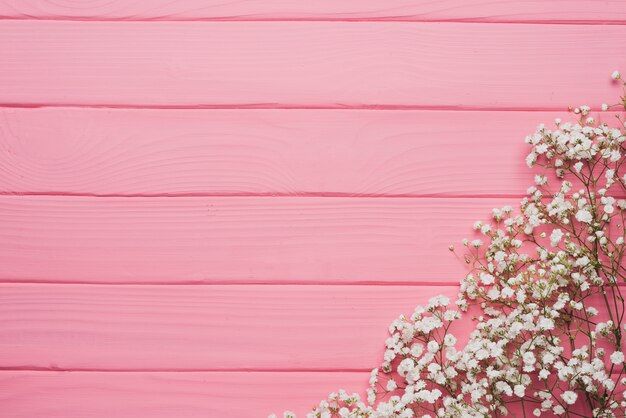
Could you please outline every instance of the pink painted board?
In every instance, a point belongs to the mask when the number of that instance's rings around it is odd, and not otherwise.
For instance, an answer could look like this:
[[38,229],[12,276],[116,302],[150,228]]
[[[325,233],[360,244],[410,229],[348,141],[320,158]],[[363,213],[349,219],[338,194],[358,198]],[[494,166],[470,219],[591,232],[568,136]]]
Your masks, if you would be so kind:
[[[383,111],[363,110],[179,110],[53,108],[5,109],[0,112],[0,170],[0,191],[4,193],[27,193],[141,196],[177,195],[274,195],[487,196],[523,194],[532,183],[534,172],[525,167],[524,160],[530,148],[523,140],[541,122],[550,123],[564,112]],[[595,115],[612,123],[614,113]]]
[[266,20],[285,19],[308,20],[410,20],[414,21],[449,20],[493,22],[626,22],[626,7],[623,1],[617,0],[602,1],[578,0],[553,1],[507,0],[487,2],[479,0],[379,0],[246,0],[231,2],[220,0],[165,0],[135,1],[121,0],[84,2],[48,0],[2,0],[0,4],[0,16],[7,18],[24,19],[77,19],[100,20],[206,20],[214,19],[235,20]]
[[[409,317],[417,305],[424,306],[432,296],[444,295],[454,302],[459,291],[458,286],[270,285],[217,285],[213,286],[167,285],[1,284],[0,289],[0,369],[22,370],[143,371],[369,371],[382,363],[389,324],[401,314]],[[469,313],[449,329],[463,345],[474,328],[473,313]],[[608,319],[602,298],[596,294],[586,301],[600,310],[599,321]]]
[[467,273],[463,261],[447,250],[450,244],[460,245],[463,238],[472,236],[471,224],[490,215],[491,209],[512,203],[510,198],[349,198],[321,197],[182,197],[122,198],[43,196],[0,196],[0,281],[43,281],[121,283],[292,283],[357,283],[361,282],[456,283]]
[[[585,104],[596,107],[617,96],[608,76],[615,68],[626,67],[626,57],[614,52],[626,49],[626,25],[568,25],[377,22],[111,22],[14,21],[0,21],[0,105],[40,105],[190,107],[203,106],[260,107],[391,107],[463,108],[484,109],[560,109],[569,104]],[[577,57],[582,47],[585,52],[584,61]]]
[[279,370],[319,371],[323,370],[370,371],[382,361],[388,325],[402,313],[409,316],[416,306],[426,304],[431,297],[442,294],[454,300],[459,291],[458,286],[313,286],[276,285],[194,286],[3,284],[0,288],[0,368],[50,370],[182,371]]
[[265,418],[272,412],[281,412],[289,408],[302,415],[333,391],[342,387],[352,392],[364,392],[369,373],[365,372],[239,372],[235,373],[215,372],[168,373],[124,372],[60,372],[0,371],[0,415],[13,418],[173,418]]
[[[350,392],[365,392],[369,373],[361,372],[244,372],[237,373],[209,372],[172,373],[168,372],[65,372],[1,371],[0,376],[0,412],[12,418],[111,418],[136,418],[140,417],[161,418],[179,417],[184,418],[237,418],[266,417],[271,413],[290,409],[302,416],[331,392],[341,387]],[[510,405],[517,416],[523,416],[515,405]]]

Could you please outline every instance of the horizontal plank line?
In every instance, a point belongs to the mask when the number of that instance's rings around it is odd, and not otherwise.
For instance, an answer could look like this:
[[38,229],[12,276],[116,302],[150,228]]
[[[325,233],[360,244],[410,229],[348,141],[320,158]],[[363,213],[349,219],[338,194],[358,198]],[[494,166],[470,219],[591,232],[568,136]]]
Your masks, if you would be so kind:
[[39,280],[21,280],[1,279],[0,284],[41,285],[41,284],[64,285],[85,285],[108,286],[177,286],[181,285],[190,286],[386,286],[396,286],[400,287],[407,286],[423,287],[434,286],[459,286],[460,281],[451,281],[447,282],[437,281],[348,281],[341,282],[331,281],[245,281],[240,280],[220,281],[196,281],[186,280],[173,282],[167,281],[129,281],[111,282],[94,280],[86,281]]
[[21,103],[0,103],[0,108],[37,109],[53,108],[104,109],[144,110],[361,110],[384,111],[472,111],[476,112],[487,111],[516,112],[540,112],[567,111],[566,106],[542,107],[510,107],[488,106],[439,106],[417,105],[379,105],[375,104],[355,105],[286,105],[267,103],[231,105],[222,105],[218,104],[210,105],[203,104],[193,105],[158,105],[142,104],[136,105],[114,104],[89,104]]
[[[71,368],[73,369],[31,368],[24,367],[12,368],[8,368],[0,367],[0,373],[6,372],[15,373],[23,372],[26,373],[32,372],[75,373],[174,373],[178,374],[207,373],[369,373],[375,368],[357,368],[353,369],[347,368],[340,369],[324,368],[315,369],[299,368],[284,369],[280,368],[260,368],[222,369],[123,369]],[[622,375],[623,373],[615,370],[611,375]]]
[[513,24],[536,25],[586,25],[626,25],[626,20],[547,20],[509,19],[489,20],[477,18],[455,19],[419,19],[387,17],[371,18],[301,18],[295,17],[291,18],[249,17],[242,17],[186,18],[182,17],[162,18],[111,18],[101,17],[97,18],[83,17],[45,17],[35,18],[0,16],[0,21],[38,21],[99,22],[208,22],[216,23],[247,22],[334,22],[357,23],[456,23],[479,24]]
[[[186,280],[174,282],[166,281],[127,281],[113,282],[93,280],[87,281],[38,280],[21,280],[1,279],[0,284],[39,285],[72,285],[117,286],[330,286],[352,286],[407,287],[429,287],[433,286],[446,287],[454,287],[460,285],[460,281],[374,281],[345,281],[341,282],[333,281],[245,281],[240,280],[232,281],[196,281]],[[618,283],[617,286],[626,288],[626,283]]]
[[375,367],[369,368],[273,368],[220,368],[198,369],[179,369],[167,368],[159,369],[149,368],[143,369],[121,368],[99,369],[101,368],[73,368],[35,367],[0,367],[0,373],[5,372],[64,372],[113,373],[249,373],[253,372],[256,373],[356,373],[365,372],[369,373]]
[[0,191],[0,196],[18,197],[23,196],[78,197],[119,198],[196,198],[251,197],[300,198],[396,198],[423,199],[429,198],[454,199],[483,199],[506,198],[522,198],[528,196],[525,194],[446,194],[436,193],[414,194],[360,194],[335,192],[268,193],[232,193],[228,194],[208,193],[163,193],[113,194],[81,193],[59,192],[22,192]]
[[[0,196],[14,197],[27,196],[57,197],[80,198],[84,197],[95,198],[247,198],[251,197],[268,198],[340,198],[383,199],[387,198],[394,199],[497,199],[501,198],[520,199],[529,196],[526,194],[505,193],[481,194],[477,193],[473,194],[435,193],[413,194],[360,194],[337,192],[315,192],[281,193],[232,193],[228,194],[210,193],[162,193],[110,194],[84,193],[54,192],[22,192],[0,191]],[[614,197],[625,198],[621,195],[615,195]]]

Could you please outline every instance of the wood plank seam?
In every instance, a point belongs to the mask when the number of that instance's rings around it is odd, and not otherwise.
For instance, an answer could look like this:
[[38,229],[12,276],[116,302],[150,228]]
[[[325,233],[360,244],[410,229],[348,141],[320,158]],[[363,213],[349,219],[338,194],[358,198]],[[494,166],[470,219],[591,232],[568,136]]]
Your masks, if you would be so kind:
[[488,194],[484,193],[462,194],[440,194],[434,193],[406,194],[402,193],[396,194],[382,194],[329,192],[260,193],[147,193],[79,193],[44,191],[32,192],[26,192],[0,191],[0,196],[14,197],[29,196],[68,197],[66,198],[79,197],[112,198],[163,198],[224,197],[231,197],[290,198],[353,198],[358,199],[377,198],[402,199],[400,198],[417,199],[482,199],[503,198],[520,199],[527,196],[526,194],[506,193],[496,193]]
[[0,16],[0,21],[49,21],[72,22],[189,22],[333,22],[356,23],[449,23],[476,24],[503,24],[512,25],[519,24],[542,25],[615,26],[626,25],[626,20],[622,19],[584,20],[579,19],[573,20],[561,20],[557,19],[547,20],[515,19],[504,19],[492,20],[476,18],[458,18],[440,19],[414,18],[416,19],[387,17],[373,18],[299,18],[295,17],[287,18],[271,18],[267,17],[251,18],[236,17],[232,18],[225,17],[203,18],[135,18],[107,18],[101,17],[97,18],[81,17],[34,17],[30,18],[24,17]]
[[481,22],[511,24],[526,22],[554,24],[565,23],[586,24],[590,23],[607,24],[624,22],[626,8],[617,0],[593,1],[570,0],[538,3],[516,0],[489,2],[477,0],[441,0],[436,2],[421,0],[389,0],[382,2],[367,0],[318,0],[314,2],[292,2],[257,0],[244,0],[235,2],[188,0],[153,0],[146,4],[109,0],[105,2],[90,2],[78,5],[72,3],[48,0],[1,0],[0,5],[0,16],[9,19],[35,20],[126,21],[140,22],[149,21],[343,21],[378,21],[413,22],[417,21],[474,23]]
[[0,109],[44,109],[48,108],[75,109],[108,109],[131,110],[260,110],[304,110],[367,111],[425,111],[474,112],[551,112],[556,111],[567,112],[567,106],[502,106],[498,105],[490,106],[458,105],[422,105],[380,104],[340,105],[283,104],[195,104],[191,105],[161,104],[129,104],[97,103],[84,104],[78,103],[16,103],[0,101]]

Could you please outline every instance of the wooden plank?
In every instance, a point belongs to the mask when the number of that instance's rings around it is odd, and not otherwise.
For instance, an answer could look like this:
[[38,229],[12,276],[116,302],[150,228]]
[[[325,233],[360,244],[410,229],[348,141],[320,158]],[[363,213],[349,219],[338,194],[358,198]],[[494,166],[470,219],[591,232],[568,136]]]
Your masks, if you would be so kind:
[[78,19],[101,20],[207,20],[212,19],[235,20],[264,20],[287,19],[314,20],[408,20],[415,21],[454,20],[487,22],[623,22],[626,18],[626,7],[621,0],[595,1],[570,0],[555,2],[540,2],[524,0],[507,0],[495,2],[486,2],[478,0],[443,0],[435,2],[424,0],[387,0],[383,3],[377,0],[318,0],[314,1],[266,0],[246,0],[234,2],[225,2],[221,0],[152,0],[148,3],[117,0],[82,4],[49,0],[1,0],[0,5],[0,17],[19,19]]
[[149,286],[29,284],[2,284],[0,290],[0,368],[27,368],[57,370],[102,370],[135,371],[297,370],[310,371],[329,370],[368,371],[377,366],[383,355],[388,324],[402,312],[409,316],[417,305],[426,304],[431,297],[443,294],[454,300],[459,290],[457,286],[276,286],[271,285],[219,286]]
[[512,203],[512,199],[375,198],[255,197],[112,198],[36,196],[0,196],[0,279],[15,281],[47,281],[125,283],[256,282],[387,282],[456,283],[466,272],[465,264],[448,251],[448,246],[470,236],[472,222],[489,216],[492,208]]
[[[205,286],[10,284],[1,284],[0,293],[0,369],[108,371],[369,371],[382,361],[389,324],[401,314],[410,315],[416,306],[426,304],[433,296],[444,295],[455,301],[460,286],[258,285],[227,285]],[[470,313],[454,325],[451,330],[462,346],[475,326]],[[595,295],[585,303],[600,310],[596,323],[609,318],[601,295]]]
[[44,417],[49,418],[137,418],[141,417],[160,418],[205,418],[209,417],[232,418],[264,417],[291,408],[297,413],[303,414],[333,391],[342,387],[350,391],[364,391],[367,384],[368,373],[253,373],[226,373],[222,372],[192,373],[53,372],[2,371],[0,375],[0,410],[3,416],[14,418]]
[[[225,373],[221,372],[201,373],[111,373],[3,371],[0,375],[0,411],[12,418],[31,418],[35,417],[58,418],[136,418],[140,417],[163,418],[179,417],[184,418],[203,418],[210,417],[233,418],[264,417],[271,413],[279,413],[288,408],[302,416],[332,391],[343,388],[350,392],[364,392],[368,378],[368,373]],[[517,416],[524,416],[515,405],[509,405]],[[584,409],[578,407],[574,410],[584,413]]]
[[[117,195],[187,195],[191,194],[262,195],[365,195],[422,196],[523,194],[532,181],[532,174],[523,161],[529,150],[523,139],[540,121],[549,123],[563,113],[549,112],[490,112],[323,110],[118,110],[62,108],[3,109],[0,113],[0,190],[5,193],[33,193]],[[612,121],[612,116],[600,115]]]
[[[616,68],[626,68],[626,57],[618,56],[613,52],[626,49],[626,25],[504,25],[448,23],[378,22],[205,22],[109,22],[1,21],[0,27],[0,104],[13,105],[200,106],[311,107],[391,107],[402,106],[464,108],[559,108],[582,103],[597,107],[604,102],[613,100],[619,92],[607,75]],[[571,64],[581,53],[584,44],[584,57]]]
[[[444,295],[455,301],[460,286],[256,285],[227,285],[205,286],[10,284],[1,284],[0,293],[0,369],[75,371],[368,371],[382,362],[389,324],[401,314],[410,315],[416,306],[426,304],[432,296]],[[463,345],[476,325],[469,314],[450,329]],[[597,322],[609,320],[601,295],[595,295],[586,303],[600,310]]]

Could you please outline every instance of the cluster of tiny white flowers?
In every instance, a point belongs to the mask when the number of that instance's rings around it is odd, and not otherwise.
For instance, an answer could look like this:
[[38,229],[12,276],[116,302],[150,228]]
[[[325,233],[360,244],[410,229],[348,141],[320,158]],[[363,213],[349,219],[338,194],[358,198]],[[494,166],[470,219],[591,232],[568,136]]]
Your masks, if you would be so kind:
[[[556,121],[554,130],[541,125],[525,141],[532,148],[526,160],[529,167],[542,167],[518,208],[506,207],[493,209],[491,220],[474,222],[477,237],[463,242],[471,272],[461,281],[458,299],[453,304],[445,295],[432,298],[426,306],[418,306],[409,318],[401,314],[389,327],[390,336],[386,341],[382,364],[371,372],[366,398],[340,391],[332,394],[309,413],[308,418],[421,418],[486,417],[508,415],[513,407],[533,416],[626,417],[624,362],[625,303],[620,284],[626,283],[626,269],[622,264],[625,247],[626,185],[626,134],[621,117],[617,128],[590,116],[591,107],[581,106],[571,110],[580,117],[576,123]],[[460,320],[472,314],[475,326],[468,339],[458,339],[454,334],[458,329],[465,336]],[[622,80],[618,71],[612,74],[613,80]],[[292,412],[285,412],[284,418],[294,418]]]

